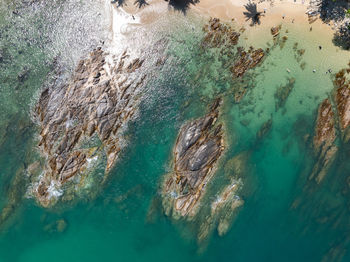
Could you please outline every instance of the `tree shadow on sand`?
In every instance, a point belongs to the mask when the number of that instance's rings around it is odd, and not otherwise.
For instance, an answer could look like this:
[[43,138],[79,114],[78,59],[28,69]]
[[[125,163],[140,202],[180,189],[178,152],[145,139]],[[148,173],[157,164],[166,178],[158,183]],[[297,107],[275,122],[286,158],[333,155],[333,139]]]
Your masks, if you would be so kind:
[[194,5],[200,2],[200,0],[166,0],[164,1],[169,2],[169,6],[173,7],[175,10],[183,12],[185,15],[186,13],[186,12],[190,6],[190,5]]
[[147,0],[137,0],[134,2],[135,6],[136,4],[138,8],[141,8],[147,5],[150,5],[145,1]]
[[349,22],[342,24],[344,20],[347,16],[347,11],[350,7],[350,1],[346,0],[323,0],[318,3],[317,10],[320,15],[320,18],[323,22],[328,23],[332,21],[336,23],[341,24],[338,28],[334,35],[333,42],[336,45],[344,49],[349,50],[350,48],[350,24]]
[[242,13],[245,15],[246,19],[246,21],[251,20],[251,26],[258,24],[260,25],[261,21],[260,20],[261,15],[262,17],[262,12],[258,12],[257,7],[258,6],[254,3],[249,3],[243,6],[247,9],[247,11]]
[[319,4],[318,6],[320,15],[320,17],[324,22],[328,22],[332,20],[335,21],[339,21],[344,19],[346,15],[346,11],[349,7],[349,2],[346,0],[335,0],[337,1],[331,0],[322,0]]
[[[187,13],[185,12],[189,9],[190,5],[194,5],[200,2],[200,0],[163,0],[167,2],[168,2],[169,6],[171,6],[175,10],[180,11],[185,14]],[[139,8],[141,8],[147,5],[149,5],[146,0],[137,0],[133,3]],[[111,3],[117,5],[117,7],[121,7],[125,5],[126,5],[126,0],[112,0]]]
[[111,3],[112,4],[117,4],[117,7],[121,7],[125,5],[125,0],[112,0]]

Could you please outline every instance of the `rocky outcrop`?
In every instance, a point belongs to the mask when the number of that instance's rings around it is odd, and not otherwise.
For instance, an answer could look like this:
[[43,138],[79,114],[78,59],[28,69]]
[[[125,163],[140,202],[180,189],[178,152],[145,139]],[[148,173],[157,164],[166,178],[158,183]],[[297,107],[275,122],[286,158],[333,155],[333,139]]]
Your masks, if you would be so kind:
[[271,33],[273,37],[277,37],[278,36],[280,32],[280,28],[282,27],[279,26],[275,26],[271,28]]
[[211,215],[213,216],[220,212],[220,215],[218,223],[217,229],[219,236],[225,235],[228,231],[232,223],[233,216],[236,216],[235,210],[244,204],[244,202],[238,195],[238,190],[240,189],[241,185],[240,181],[233,179],[231,183],[222,190],[219,194],[217,198],[211,205]]
[[238,213],[238,209],[244,204],[244,200],[240,196],[243,184],[242,180],[247,172],[247,164],[249,157],[250,159],[251,152],[246,151],[238,154],[226,162],[224,169],[225,175],[229,178],[228,183],[223,186],[220,191],[215,194],[215,200],[211,202],[209,212],[201,222],[199,229],[197,238],[200,243],[206,240],[213,230],[216,230],[220,237],[221,236],[225,235],[229,230],[234,220]]
[[334,83],[337,89],[336,88],[335,95],[335,101],[336,103],[339,120],[340,129],[342,133],[345,142],[349,141],[350,135],[349,128],[348,128],[350,124],[350,80],[347,79],[347,74],[349,74],[350,72],[350,68],[346,69],[343,69],[337,73],[335,78]]
[[[118,57],[109,54],[98,48],[91,53],[89,58],[80,61],[69,83],[60,84],[56,82],[42,92],[35,111],[40,129],[39,146],[40,152],[46,160],[42,173],[39,177],[35,177],[32,185],[31,192],[42,206],[47,207],[56,203],[58,199],[71,200],[81,191],[88,190],[92,184],[104,181],[104,175],[98,175],[93,172],[104,158],[106,163],[105,170],[106,175],[111,169],[117,160],[124,143],[122,134],[125,127],[137,110],[137,103],[146,76],[138,72],[144,61],[138,58],[133,59],[125,52]],[[134,72],[134,76],[129,78]]]
[[239,58],[237,62],[231,67],[231,71],[235,77],[241,77],[245,74],[248,69],[251,69],[255,67],[260,63],[263,58],[265,54],[263,50],[263,49],[260,48],[255,50],[251,47],[248,52],[243,50],[240,50],[239,54]]
[[203,30],[206,34],[202,42],[202,45],[205,46],[213,48],[214,47],[220,47],[224,45],[233,46],[235,46],[238,42],[240,35],[239,33],[235,31],[232,27],[226,24],[220,22],[220,19],[216,18],[211,18],[208,24],[203,27]]
[[182,127],[178,136],[173,153],[173,171],[167,175],[165,180],[162,186],[163,206],[166,214],[175,218],[193,216],[196,214],[201,200],[205,192],[207,184],[213,176],[216,164],[224,149],[223,137],[221,124],[217,124],[218,108],[221,100],[217,100],[211,108],[209,113],[205,117],[191,121]]
[[334,160],[336,154],[339,148],[335,145],[336,135],[334,113],[329,99],[325,99],[319,107],[315,130],[315,134],[313,140],[313,145],[315,153],[317,157],[317,161],[313,169],[309,179],[315,179],[316,183],[320,183],[323,179]]
[[325,99],[319,107],[315,130],[315,135],[313,141],[313,146],[317,160],[309,179],[315,179],[316,183],[320,183],[326,175],[328,171],[335,159],[338,151],[337,139],[344,144],[348,143],[350,136],[349,125],[350,127],[350,80],[347,79],[347,76],[350,72],[350,68],[346,69],[342,69],[335,75],[334,84],[335,89],[331,99],[334,101],[334,107],[329,99]]

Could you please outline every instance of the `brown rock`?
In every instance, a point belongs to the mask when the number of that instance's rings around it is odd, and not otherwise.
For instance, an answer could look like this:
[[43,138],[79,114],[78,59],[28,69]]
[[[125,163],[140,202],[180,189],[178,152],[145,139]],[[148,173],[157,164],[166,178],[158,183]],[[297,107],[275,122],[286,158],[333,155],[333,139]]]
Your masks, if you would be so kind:
[[271,34],[274,36],[272,37],[277,37],[279,35],[280,31],[280,27],[278,26],[273,27],[271,29]]
[[213,175],[213,170],[217,161],[221,155],[224,148],[221,127],[222,126],[215,123],[218,116],[218,112],[219,100],[217,100],[212,107],[210,113],[204,117],[190,122],[184,125],[181,129],[174,149],[173,172],[167,175],[162,187],[163,189],[163,204],[166,214],[175,218],[179,217],[194,216],[198,209],[200,200],[205,192],[206,185]]
[[259,64],[263,58],[265,54],[263,50],[260,48],[261,49],[253,50],[249,52],[244,51],[240,52],[240,59],[231,67],[231,71],[234,75],[236,77],[241,77],[245,74],[247,70],[253,68]]
[[[93,171],[96,167],[96,162],[103,160],[102,154],[106,154],[107,161],[105,173],[108,173],[115,164],[122,146],[121,127],[127,124],[132,117],[137,108],[137,103],[145,77],[141,72],[132,82],[127,76],[140,68],[144,62],[141,58],[130,59],[126,53],[120,56],[119,62],[115,65],[106,62],[109,55],[99,48],[91,52],[89,58],[80,61],[70,81],[64,84],[54,84],[49,88],[45,89],[42,93],[35,111],[40,127],[40,138],[39,147],[42,155],[47,159],[42,177],[37,175],[32,178],[33,188],[33,194],[42,206],[50,206],[57,202],[63,194],[65,200],[74,199],[78,191],[89,183],[103,183],[101,176],[94,177]],[[102,146],[81,146],[91,139],[100,140]],[[119,81],[119,79],[125,79],[124,83]],[[124,63],[129,65],[124,69]]]
[[309,179],[314,179],[318,184],[322,181],[335,158],[335,156],[338,150],[337,146],[334,144],[336,137],[335,125],[334,114],[331,103],[330,103],[329,99],[325,99],[320,106],[318,111],[318,115],[316,123],[315,134],[313,141],[314,148],[316,157],[318,155],[318,159],[313,169]]

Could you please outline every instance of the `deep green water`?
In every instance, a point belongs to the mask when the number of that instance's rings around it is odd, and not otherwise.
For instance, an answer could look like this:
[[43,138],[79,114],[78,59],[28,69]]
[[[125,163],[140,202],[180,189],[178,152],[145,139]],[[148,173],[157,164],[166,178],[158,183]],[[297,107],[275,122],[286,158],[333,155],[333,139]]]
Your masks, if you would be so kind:
[[[30,199],[24,199],[11,219],[0,230],[0,261],[51,261],[292,261],[320,261],[331,247],[342,242],[350,228],[347,222],[334,229],[331,224],[317,222],[317,214],[322,212],[338,214],[340,210],[348,210],[346,199],[340,194],[341,182],[329,182],[332,177],[341,178],[341,173],[350,174],[346,154],[341,167],[330,172],[325,183],[313,195],[302,191],[314,160],[309,145],[303,142],[304,135],[312,133],[318,105],[333,89],[331,75],[323,73],[331,66],[334,72],[345,66],[332,51],[326,49],[321,55],[315,51],[318,44],[311,38],[305,38],[297,28],[290,28],[289,38],[284,47],[273,46],[271,36],[267,35],[264,47],[273,47],[262,65],[249,73],[245,78],[250,90],[239,104],[235,104],[230,90],[235,83],[229,80],[228,70],[222,64],[217,50],[202,53],[200,48],[203,20],[192,15],[175,14],[154,27],[154,41],[165,38],[167,61],[162,70],[154,72],[155,76],[148,84],[138,117],[128,128],[129,143],[112,173],[108,182],[101,190],[97,199],[80,201],[76,206],[50,210],[41,209]],[[35,127],[30,116],[40,88],[50,77],[53,59],[57,57],[62,68],[69,75],[77,60],[106,37],[100,27],[104,24],[99,5],[89,1],[61,0],[35,6],[21,7],[19,16],[12,13],[13,7],[2,2],[0,12],[0,49],[5,57],[0,67],[0,207],[6,204],[11,187],[11,181],[18,169],[25,165],[27,156],[35,153]],[[214,231],[205,247],[198,246],[191,229],[195,225],[179,223],[175,225],[160,213],[150,222],[146,220],[152,199],[159,194],[159,187],[162,176],[170,170],[171,151],[180,127],[186,120],[203,115],[212,99],[220,95],[224,100],[221,117],[225,124],[227,148],[209,190],[216,190],[225,179],[224,163],[240,152],[247,151],[251,153],[243,179],[244,185],[241,195],[245,202],[227,235],[221,238]],[[284,106],[276,112],[274,95],[279,86],[287,84],[287,77],[295,77],[295,85]],[[272,131],[261,141],[256,142],[256,134],[262,123],[272,118],[273,123]],[[59,219],[65,219],[69,225],[64,232],[48,232],[45,227]],[[293,46],[296,41],[307,53],[297,62]],[[300,195],[305,209],[291,209],[291,204]],[[17,75],[24,70],[29,72],[24,81],[20,82]],[[302,61],[307,62],[304,70],[299,67]],[[241,37],[240,45],[246,46],[245,40]],[[317,68],[317,73],[312,73],[312,68]],[[343,216],[348,218],[348,211]]]

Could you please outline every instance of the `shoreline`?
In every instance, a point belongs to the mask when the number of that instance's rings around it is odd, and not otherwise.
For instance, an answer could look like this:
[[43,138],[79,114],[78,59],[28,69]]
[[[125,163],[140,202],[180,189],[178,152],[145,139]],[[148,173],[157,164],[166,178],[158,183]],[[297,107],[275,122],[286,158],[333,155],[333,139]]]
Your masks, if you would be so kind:
[[[261,23],[258,25],[250,26],[251,20],[248,20],[243,13],[247,11],[245,5],[249,3],[249,0],[223,0],[218,4],[216,0],[201,0],[198,4],[190,6],[185,15],[187,16],[198,15],[207,19],[214,17],[218,18],[225,22],[232,22],[240,28],[244,27],[247,38],[259,44],[259,39],[266,38],[262,36],[270,33],[271,27],[282,25],[291,26],[297,28],[301,31],[308,32],[310,28],[318,34],[317,39],[325,43],[325,39],[339,50],[342,49],[331,42],[337,29],[334,22],[325,23],[318,17],[310,23],[307,13],[314,8],[309,0],[282,0],[277,2],[271,1],[265,1],[258,3],[255,1],[251,2],[257,4],[257,11],[263,13],[260,19]],[[173,11],[164,0],[150,0],[146,6],[139,8],[133,4],[133,1],[127,0],[124,7],[118,7],[126,14],[131,16],[128,19],[124,20],[123,23],[143,25],[151,24],[162,18],[168,12]],[[116,10],[116,4],[112,8]],[[174,11],[179,13],[182,11]]]

